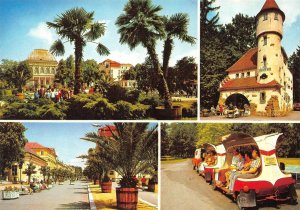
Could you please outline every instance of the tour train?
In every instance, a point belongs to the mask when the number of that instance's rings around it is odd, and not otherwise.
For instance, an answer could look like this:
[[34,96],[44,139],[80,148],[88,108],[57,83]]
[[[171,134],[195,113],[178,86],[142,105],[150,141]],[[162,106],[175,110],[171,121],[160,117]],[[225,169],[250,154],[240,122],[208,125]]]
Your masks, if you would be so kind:
[[[292,178],[291,174],[287,173],[280,169],[276,156],[276,144],[278,139],[281,138],[282,133],[276,133],[255,137],[254,138],[249,135],[242,133],[235,133],[222,137],[222,144],[217,146],[210,144],[204,144],[202,151],[214,150],[217,155],[217,162],[212,166],[205,167],[203,175],[206,181],[212,184],[213,188],[229,195],[237,202],[239,209],[254,207],[260,202],[269,200],[276,201],[290,201],[291,204],[297,204],[297,195],[295,187],[296,180]],[[233,156],[233,151],[238,148],[241,151],[252,151],[254,148],[258,150],[261,161],[261,165],[258,170],[257,175],[253,178],[237,178],[234,183],[232,192],[223,185],[224,179],[224,171],[229,170]],[[201,163],[199,165],[200,168]]]

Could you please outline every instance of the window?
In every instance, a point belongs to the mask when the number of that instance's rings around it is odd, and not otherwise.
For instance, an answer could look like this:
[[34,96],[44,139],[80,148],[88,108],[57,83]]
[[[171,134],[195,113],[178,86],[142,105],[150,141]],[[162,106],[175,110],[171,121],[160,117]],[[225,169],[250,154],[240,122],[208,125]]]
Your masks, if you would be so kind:
[[273,19],[278,20],[278,13],[275,13],[275,18]]
[[265,55],[263,58],[263,64],[266,71],[267,65],[267,59]]
[[264,15],[264,20],[263,18],[264,21],[268,19],[268,14],[266,12]]
[[250,77],[250,72],[247,72],[247,77]]
[[12,176],[17,176],[17,169],[18,169],[17,165],[13,165],[12,168]]
[[105,68],[109,68],[109,64],[107,62],[105,65]]
[[267,45],[267,36],[262,37],[264,38],[263,42],[264,40],[264,45]]
[[246,73],[241,73],[241,78],[244,78],[245,74]]
[[236,74],[236,78],[239,78],[239,74]]
[[266,93],[265,92],[261,92],[260,95],[260,103],[263,104],[266,102]]
[[41,155],[44,155],[44,151],[41,151]]

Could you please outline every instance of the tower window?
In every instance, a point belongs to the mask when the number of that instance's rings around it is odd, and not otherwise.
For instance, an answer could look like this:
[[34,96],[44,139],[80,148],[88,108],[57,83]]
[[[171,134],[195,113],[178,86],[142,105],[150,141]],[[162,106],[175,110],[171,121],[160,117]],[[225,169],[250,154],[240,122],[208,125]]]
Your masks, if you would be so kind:
[[247,72],[247,77],[250,77],[250,72]]
[[244,73],[241,73],[241,78],[244,78]]
[[268,19],[268,14],[266,12],[264,15],[264,20],[263,18],[264,21]]
[[264,40],[264,45],[267,45],[267,36],[262,37],[264,38],[263,42]]
[[267,59],[265,55],[263,58],[264,69],[265,68],[267,67]]
[[278,13],[275,13],[275,18],[273,19],[278,20]]
[[236,74],[236,78],[239,78],[239,74]]

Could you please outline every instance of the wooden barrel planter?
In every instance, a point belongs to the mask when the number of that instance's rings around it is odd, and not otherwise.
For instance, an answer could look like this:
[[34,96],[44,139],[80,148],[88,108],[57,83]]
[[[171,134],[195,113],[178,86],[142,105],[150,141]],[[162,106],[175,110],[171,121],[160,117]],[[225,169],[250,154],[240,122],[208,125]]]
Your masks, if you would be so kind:
[[158,119],[159,120],[180,120],[182,117],[182,107],[180,106],[174,106],[170,109],[167,109],[163,106],[158,106],[160,107],[156,107],[155,110],[154,117]]
[[138,188],[116,188],[117,206],[118,209],[134,210],[137,209],[138,197]]
[[101,187],[102,193],[111,193],[112,186],[112,182],[101,182]]

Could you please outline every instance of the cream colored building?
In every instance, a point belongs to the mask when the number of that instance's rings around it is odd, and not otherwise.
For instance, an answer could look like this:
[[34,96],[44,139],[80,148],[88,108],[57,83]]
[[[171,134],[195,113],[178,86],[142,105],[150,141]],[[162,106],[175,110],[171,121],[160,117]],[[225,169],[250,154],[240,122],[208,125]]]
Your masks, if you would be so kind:
[[107,76],[108,75],[113,78],[114,81],[118,81],[122,80],[122,77],[125,72],[129,70],[132,66],[131,64],[122,64],[118,62],[108,59],[107,59],[100,63],[99,64],[99,70],[105,72]]
[[56,61],[54,56],[46,50],[44,49],[34,49],[36,50],[32,51],[27,60],[32,70],[33,78],[28,82],[27,86],[30,87],[41,86],[48,87],[54,83],[56,71],[58,64],[58,62]]
[[245,103],[250,105],[252,114],[270,116],[281,116],[286,114],[292,109],[293,101],[293,76],[288,68],[288,58],[286,53],[281,44],[283,33],[283,24],[285,19],[285,15],[274,0],[267,0],[256,17],[256,29],[257,47],[251,49],[242,56],[234,65],[227,69],[228,75],[220,84],[220,95],[219,104],[224,104],[229,105],[230,103],[242,109]]

